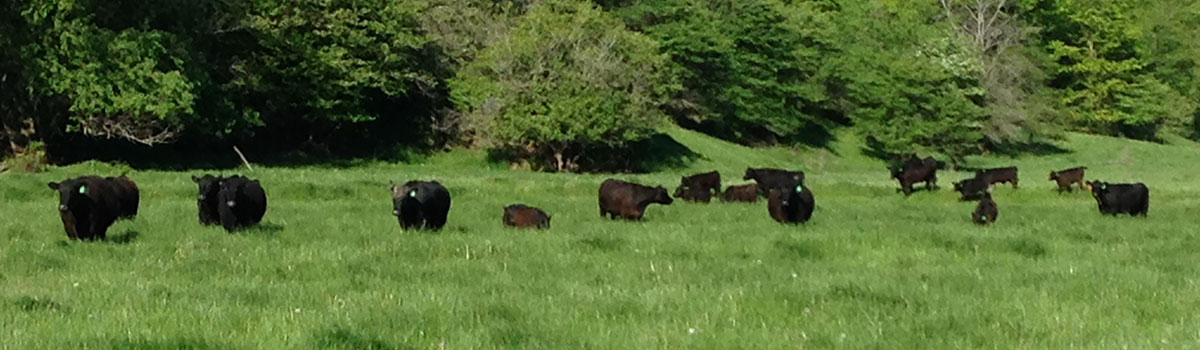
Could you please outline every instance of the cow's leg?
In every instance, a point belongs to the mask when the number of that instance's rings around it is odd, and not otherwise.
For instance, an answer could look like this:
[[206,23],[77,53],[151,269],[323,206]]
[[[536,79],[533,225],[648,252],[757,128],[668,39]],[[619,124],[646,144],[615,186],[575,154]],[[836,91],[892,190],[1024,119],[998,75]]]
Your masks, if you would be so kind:
[[1012,182],[1012,186],[1014,189],[1018,188],[1018,183],[1019,181],[1014,179]]

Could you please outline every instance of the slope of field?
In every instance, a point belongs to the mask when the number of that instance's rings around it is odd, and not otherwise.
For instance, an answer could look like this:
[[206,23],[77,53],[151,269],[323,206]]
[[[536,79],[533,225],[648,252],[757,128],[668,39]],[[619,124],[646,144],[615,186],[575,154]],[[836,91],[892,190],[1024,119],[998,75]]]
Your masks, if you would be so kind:
[[[234,234],[197,224],[193,172],[131,170],[143,191],[139,218],[115,224],[109,232],[112,242],[67,242],[56,212],[57,198],[45,183],[86,173],[117,174],[121,167],[91,162],[58,168],[43,174],[0,174],[0,349],[472,349],[527,348],[561,349],[942,348],[1200,348],[1200,288],[1197,284],[1198,147],[1194,144],[1163,145],[1071,134],[1057,154],[1016,158],[982,157],[969,159],[972,166],[1018,165],[1022,188],[999,187],[993,192],[1001,210],[997,225],[977,228],[968,219],[974,203],[958,202],[950,184],[968,173],[940,172],[940,191],[899,195],[882,162],[867,158],[847,134],[826,150],[748,149],[677,128],[668,134],[703,157],[685,170],[615,177],[674,188],[681,174],[719,169],[726,185],[739,183],[746,165],[805,169],[818,205],[813,223],[785,227],[770,220],[764,204],[683,203],[650,207],[644,222],[616,222],[598,217],[596,187],[608,175],[562,175],[511,171],[485,162],[482,154],[460,151],[435,155],[416,164],[367,164],[350,168],[266,167],[243,173],[262,179],[271,203],[263,226]],[[1101,217],[1089,193],[1055,193],[1048,171],[1086,164],[1089,179],[1145,182],[1152,189],[1149,218]],[[387,182],[417,178],[441,180],[454,194],[449,225],[441,232],[402,232],[391,213]],[[551,231],[526,231],[501,228],[502,206],[517,202],[540,206],[553,215]]]

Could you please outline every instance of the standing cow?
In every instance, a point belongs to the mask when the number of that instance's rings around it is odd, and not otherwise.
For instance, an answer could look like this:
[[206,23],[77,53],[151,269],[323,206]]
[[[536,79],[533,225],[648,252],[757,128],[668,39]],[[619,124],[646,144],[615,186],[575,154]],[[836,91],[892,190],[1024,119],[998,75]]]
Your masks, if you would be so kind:
[[906,195],[910,195],[913,191],[913,184],[920,182],[925,182],[927,190],[933,190],[937,188],[936,183],[937,179],[936,175],[937,165],[937,161],[931,157],[919,159],[916,156],[907,158],[901,165],[893,165],[888,168],[892,177],[898,180],[901,186],[901,191]]
[[1086,183],[1097,202],[1100,213],[1116,216],[1121,213],[1127,213],[1133,216],[1140,215],[1144,216],[1148,215],[1149,199],[1149,188],[1142,183],[1131,183],[1113,184],[1096,180]]
[[815,206],[815,202],[811,192],[808,188],[802,185],[796,185],[790,188],[775,188],[770,190],[768,196],[768,212],[773,219],[781,223],[803,223],[808,221],[811,217]]
[[745,180],[754,180],[757,184],[759,195],[766,196],[770,189],[779,188],[790,188],[804,183],[805,175],[802,171],[796,171],[768,168],[746,168],[743,178]]
[[403,230],[424,228],[434,230],[439,230],[446,224],[451,204],[451,196],[449,191],[442,185],[436,181],[409,181],[402,185],[392,185],[391,189],[393,200],[393,215],[397,216],[400,225]]
[[1014,189],[1018,187],[1018,168],[1014,166],[1009,167],[989,168],[976,171],[975,176],[986,181],[989,186],[998,183],[1010,183]]
[[197,202],[199,222],[203,225],[215,225],[220,223],[219,212],[219,199],[220,181],[224,178],[206,174],[202,176],[192,176],[193,182],[197,184],[198,188]]
[[503,224],[506,226],[522,228],[529,228],[550,229],[550,224],[551,216],[539,208],[529,206],[522,204],[513,204],[505,207],[502,219]]
[[713,194],[719,194],[721,189],[721,180],[720,175],[716,170],[704,173],[700,173],[684,177],[681,177],[680,188],[684,188],[707,191]]
[[107,230],[117,219],[131,219],[136,217],[139,203],[139,190],[134,182],[122,174],[118,177],[83,176],[58,182],[49,182],[48,187],[59,192],[60,199],[58,209],[68,238],[86,240],[103,239],[107,238]]
[[651,187],[614,179],[606,179],[599,188],[599,212],[601,217],[607,216],[614,220],[618,217],[628,220],[641,220],[648,205],[654,203],[670,205],[673,201],[663,186]]
[[1073,183],[1078,185],[1079,189],[1084,189],[1085,183],[1084,178],[1087,167],[1081,166],[1062,170],[1050,172],[1049,179],[1055,181],[1058,187],[1058,191],[1062,192],[1063,190],[1072,191],[1071,186]]
[[259,223],[267,211],[267,198],[264,190],[259,181],[247,178],[241,175],[236,175],[219,180],[218,205],[218,217],[223,228],[228,232],[232,232],[238,229]]

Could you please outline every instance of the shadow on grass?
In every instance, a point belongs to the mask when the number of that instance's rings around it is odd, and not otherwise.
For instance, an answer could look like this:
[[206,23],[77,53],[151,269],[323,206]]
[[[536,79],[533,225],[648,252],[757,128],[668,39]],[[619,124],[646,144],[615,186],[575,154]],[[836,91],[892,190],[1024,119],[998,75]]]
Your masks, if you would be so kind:
[[277,236],[279,232],[283,231],[284,226],[279,224],[268,222],[262,222],[258,224],[238,229],[234,232],[248,236],[257,236],[269,238],[273,238]]
[[116,244],[120,244],[122,245],[131,243],[137,240],[140,236],[140,232],[135,230],[127,230],[117,235],[109,236],[106,241]]
[[323,331],[314,334],[314,339],[318,348],[323,349],[350,349],[373,350],[384,350],[397,349],[397,347],[375,336],[365,334],[341,327],[336,328]]

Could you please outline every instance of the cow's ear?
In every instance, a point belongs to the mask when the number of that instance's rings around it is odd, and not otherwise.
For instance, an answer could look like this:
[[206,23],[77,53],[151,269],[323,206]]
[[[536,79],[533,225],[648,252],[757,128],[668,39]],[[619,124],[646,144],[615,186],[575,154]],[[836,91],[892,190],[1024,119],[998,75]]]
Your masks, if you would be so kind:
[[58,190],[59,186],[59,183],[55,182],[50,182],[49,181],[48,186],[51,189]]
[[191,178],[193,182],[198,183],[200,179],[200,178],[194,175],[192,175]]

